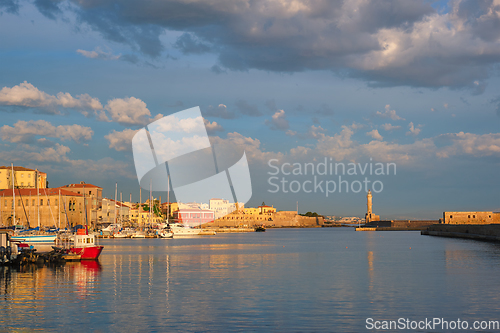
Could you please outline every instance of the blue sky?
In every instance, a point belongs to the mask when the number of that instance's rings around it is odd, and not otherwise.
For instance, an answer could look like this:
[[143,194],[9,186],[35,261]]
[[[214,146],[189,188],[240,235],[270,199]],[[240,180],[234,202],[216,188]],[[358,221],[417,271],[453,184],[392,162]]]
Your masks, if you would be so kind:
[[[82,180],[104,187],[104,196],[113,197],[115,181],[123,195],[138,200],[139,191],[131,148],[132,134],[156,118],[199,105],[214,145],[236,144],[246,149],[254,193],[248,205],[272,204],[283,210],[294,210],[298,200],[301,212],[314,211],[330,215],[364,215],[366,192],[334,193],[326,197],[324,193],[270,193],[268,160],[277,159],[279,163],[319,163],[326,157],[338,163],[397,163],[397,174],[370,178],[384,182],[384,190],[374,195],[374,212],[386,218],[439,218],[444,210],[500,210],[498,191],[500,152],[500,101],[498,67],[500,60],[499,4],[492,1],[276,1],[92,1],[25,1],[5,0],[0,3],[0,140],[0,164],[36,167],[47,173],[51,188]],[[278,175],[302,184],[312,177]],[[349,182],[365,178],[359,175],[348,177]]]

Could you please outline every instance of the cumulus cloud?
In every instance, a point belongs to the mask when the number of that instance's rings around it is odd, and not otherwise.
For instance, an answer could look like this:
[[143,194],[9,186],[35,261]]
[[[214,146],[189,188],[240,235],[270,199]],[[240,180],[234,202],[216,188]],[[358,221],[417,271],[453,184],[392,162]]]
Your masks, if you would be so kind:
[[211,122],[205,119],[204,118],[204,122],[208,135],[213,134],[217,132],[223,132],[224,130],[224,129],[221,125],[214,121],[215,122]]
[[104,136],[106,140],[108,140],[109,144],[109,148],[114,149],[117,151],[131,151],[132,143],[132,137],[136,134],[138,130],[126,129],[122,131],[118,131],[114,130],[108,134]]
[[[374,85],[399,85],[429,87],[468,87],[475,95],[484,91],[484,80],[493,72],[489,70],[499,63],[500,47],[497,41],[500,36],[498,26],[500,10],[495,2],[465,1],[450,1],[447,11],[437,11],[426,0],[346,0],[339,3],[326,0],[311,1],[307,0],[281,1],[270,0],[242,1],[227,0],[211,1],[170,0],[150,3],[146,6],[134,1],[102,1],[83,0],[73,1],[67,10],[73,10],[78,19],[111,41],[128,45],[151,57],[160,57],[164,48],[159,37],[166,30],[183,32],[174,46],[186,54],[199,54],[211,51],[218,55],[216,71],[221,72],[225,69],[242,71],[250,69],[283,72],[295,72],[307,70],[343,70],[349,76],[361,78]],[[57,4],[46,1],[51,6],[41,6],[35,2],[38,8],[47,17],[60,15],[61,10]]]
[[35,142],[34,138],[37,136],[41,136],[54,138],[58,138],[62,140],[72,140],[78,143],[81,141],[86,141],[91,140],[92,136],[94,133],[91,128],[75,124],[71,125],[64,125],[54,126],[49,122],[41,120],[20,121],[16,122],[13,127],[5,125],[0,128],[0,135],[3,141],[17,143],[30,143]]
[[386,105],[385,107],[385,111],[381,112],[382,111],[377,111],[375,114],[376,117],[385,118],[389,118],[393,120],[405,120],[405,119],[397,115],[395,110],[392,110],[390,109],[390,105]]
[[386,131],[389,131],[401,129],[401,126],[395,126],[389,123],[387,123],[380,126]]
[[68,93],[59,92],[56,96],[48,94],[40,90],[28,82],[24,81],[24,82],[11,88],[7,87],[3,87],[0,91],[0,105],[13,105],[34,108],[41,108],[46,110],[50,113],[57,114],[59,113],[59,108],[74,108],[85,114],[90,110],[96,112],[100,112],[103,108],[101,103],[97,98],[93,98],[87,94],[82,94],[75,97]]
[[285,111],[283,110],[279,110],[273,115],[271,120],[266,120],[266,125],[268,125],[271,129],[276,130],[285,130],[289,129],[289,123],[287,119],[286,120]]
[[366,135],[371,137],[376,140],[382,141],[383,139],[382,134],[381,136],[377,129],[375,129],[371,131],[366,133]]
[[139,99],[134,97],[129,97],[127,98],[116,98],[109,101],[105,107],[105,108],[112,120],[123,125],[145,125],[155,120],[162,118],[163,114],[159,114],[152,118],[151,117],[151,112],[147,107],[146,103]]
[[414,126],[413,122],[410,122],[409,125],[409,131],[405,134],[411,136],[416,136],[420,133],[421,129],[419,127],[422,125],[418,125],[417,128]]
[[316,126],[312,125],[308,130],[306,133],[300,133],[295,131],[289,130],[286,131],[286,135],[299,138],[300,139],[315,139],[319,137],[319,135],[326,132],[326,129],[325,129],[320,126]]
[[4,0],[0,2],[0,15],[1,13],[1,9],[3,9],[8,13],[14,14],[18,14],[19,12],[19,6],[18,1],[14,0]]
[[457,155],[470,155],[475,157],[496,156],[500,156],[500,133],[493,133],[480,135],[471,133],[458,132],[460,133],[450,133],[441,135],[436,138],[436,141],[445,146],[436,153],[438,157],[446,158]]

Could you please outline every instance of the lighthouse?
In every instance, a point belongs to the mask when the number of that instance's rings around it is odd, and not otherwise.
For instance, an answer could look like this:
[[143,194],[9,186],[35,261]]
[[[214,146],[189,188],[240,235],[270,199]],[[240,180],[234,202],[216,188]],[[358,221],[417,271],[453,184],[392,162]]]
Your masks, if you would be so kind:
[[365,216],[365,223],[368,223],[374,221],[379,221],[380,219],[381,218],[377,215],[373,214],[373,209],[372,194],[370,189],[367,194],[367,212]]
[[372,214],[372,197],[371,190],[369,190],[367,196],[367,214],[370,215]]

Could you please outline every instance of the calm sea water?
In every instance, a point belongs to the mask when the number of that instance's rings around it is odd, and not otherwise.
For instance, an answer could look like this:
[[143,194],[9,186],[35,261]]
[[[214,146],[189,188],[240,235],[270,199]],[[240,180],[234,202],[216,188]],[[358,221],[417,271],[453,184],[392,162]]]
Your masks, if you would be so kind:
[[238,331],[309,332],[316,331],[339,332],[366,332],[366,319],[383,320],[441,318],[448,320],[500,320],[500,245],[475,241],[422,236],[417,232],[357,232],[349,228],[271,230],[264,233],[227,234],[187,239],[118,239],[101,241],[105,248],[99,262],[70,263],[58,268],[47,267],[18,272],[7,268],[0,268],[0,330],[76,332],[163,332],[170,331],[215,332]]

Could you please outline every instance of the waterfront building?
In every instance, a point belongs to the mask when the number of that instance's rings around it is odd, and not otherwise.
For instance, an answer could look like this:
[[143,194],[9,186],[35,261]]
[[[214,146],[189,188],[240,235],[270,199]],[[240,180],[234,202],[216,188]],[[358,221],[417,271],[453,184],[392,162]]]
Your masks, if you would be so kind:
[[271,214],[276,213],[276,208],[272,207],[274,206],[263,205],[258,207],[259,211],[259,214]]
[[500,223],[500,212],[463,211],[462,212],[456,211],[451,212],[446,210],[443,214],[443,223],[448,224],[496,224]]
[[253,215],[259,215],[260,213],[260,209],[258,208],[250,207],[248,208],[244,208],[243,210],[244,214]]
[[100,223],[103,224],[117,223],[125,224],[130,222],[130,207],[119,201],[116,201],[112,199],[104,198],[102,200],[102,207]]
[[178,211],[174,212],[173,217],[175,222],[181,223],[188,226],[192,226],[196,227],[198,226],[205,225],[208,223],[213,223],[215,214],[212,210],[200,209],[179,209]]
[[[37,187],[41,189],[47,187],[47,174],[36,169],[31,169],[19,166],[10,167],[6,166],[0,166],[0,190],[8,189],[12,189],[14,184],[16,188],[32,188],[36,189]],[[38,177],[38,186],[36,180]],[[12,172],[14,175],[12,179]]]
[[102,205],[102,187],[97,186],[92,184],[88,184],[82,181],[80,183],[70,184],[59,187],[58,188],[69,191],[75,193],[84,195],[85,201],[85,206],[87,209],[87,218],[89,222],[89,225],[93,226],[102,221],[100,221]]
[[14,199],[13,191],[10,189],[0,191],[0,226],[10,226],[15,225],[33,228],[38,226],[47,227],[57,227],[64,228],[68,226],[82,225],[86,224],[83,195],[60,188],[46,189],[15,189],[15,203]]

